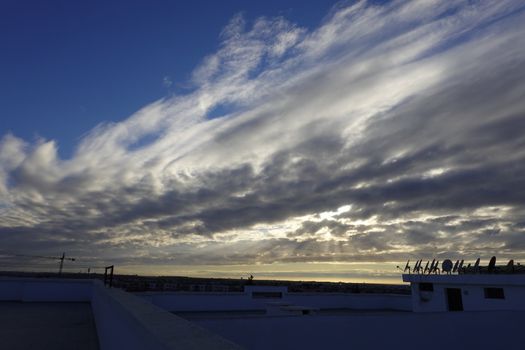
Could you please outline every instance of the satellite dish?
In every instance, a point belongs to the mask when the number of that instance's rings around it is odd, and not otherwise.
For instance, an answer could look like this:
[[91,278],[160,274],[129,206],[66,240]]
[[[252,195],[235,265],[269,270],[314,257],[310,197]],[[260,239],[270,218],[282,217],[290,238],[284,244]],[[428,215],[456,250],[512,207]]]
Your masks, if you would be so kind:
[[442,264],[442,271],[449,273],[452,269],[453,268],[453,264],[451,260],[449,259],[445,259]]

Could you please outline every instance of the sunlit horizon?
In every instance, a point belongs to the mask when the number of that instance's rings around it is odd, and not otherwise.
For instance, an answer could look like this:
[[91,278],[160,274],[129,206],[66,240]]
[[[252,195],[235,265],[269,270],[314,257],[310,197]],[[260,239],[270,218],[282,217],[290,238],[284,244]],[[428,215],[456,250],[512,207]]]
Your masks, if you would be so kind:
[[208,3],[203,14],[202,3],[120,4],[98,1],[90,5],[81,3],[0,5],[0,22],[7,24],[0,39],[3,49],[0,66],[5,67],[0,84],[3,108],[0,129],[0,266],[37,269],[41,261],[19,255],[56,257],[64,252],[78,261],[79,270],[94,266],[115,265],[120,273],[243,277],[343,281],[400,281],[396,266],[410,260],[476,259],[525,260],[525,98],[525,5],[518,1],[311,1],[307,6],[296,0],[280,2]]

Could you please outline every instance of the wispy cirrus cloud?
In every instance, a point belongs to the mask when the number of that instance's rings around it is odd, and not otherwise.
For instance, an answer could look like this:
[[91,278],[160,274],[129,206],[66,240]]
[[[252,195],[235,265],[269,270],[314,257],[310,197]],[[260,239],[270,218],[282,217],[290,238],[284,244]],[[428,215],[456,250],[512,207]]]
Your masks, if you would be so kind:
[[513,1],[463,3],[458,1],[393,2],[379,6],[364,2],[337,5],[319,26],[309,31],[282,18],[261,18],[248,24],[241,15],[235,16],[221,33],[218,51],[204,58],[191,77],[192,92],[152,102],[122,122],[97,126],[82,139],[71,159],[59,159],[56,141],[41,140],[31,144],[8,133],[0,143],[0,242],[6,251],[50,251],[59,247],[84,258],[121,259],[122,263],[151,264],[162,262],[224,264],[332,261],[393,261],[410,255],[495,254],[518,257],[524,255],[524,205],[525,115],[525,15],[523,6]]

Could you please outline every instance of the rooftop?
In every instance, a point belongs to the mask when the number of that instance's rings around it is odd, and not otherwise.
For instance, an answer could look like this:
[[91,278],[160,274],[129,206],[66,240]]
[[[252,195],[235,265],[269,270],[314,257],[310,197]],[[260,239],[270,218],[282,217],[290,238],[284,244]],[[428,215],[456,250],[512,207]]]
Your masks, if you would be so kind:
[[428,350],[459,349],[513,349],[522,348],[522,323],[525,319],[525,312],[474,312],[452,313],[430,313],[420,314],[409,312],[366,310],[342,310],[339,314],[336,312],[306,316],[264,317],[243,317],[239,315],[211,315],[207,317],[201,315],[179,314],[200,325],[248,349],[334,349],[341,348],[364,349],[424,349]]
[[186,349],[238,349],[237,345],[195,324],[174,315],[140,298],[120,290],[104,287],[100,281],[90,280],[15,278],[0,278],[0,349],[99,349],[147,349],[151,350]]
[[[0,336],[7,349],[144,349],[152,350],[183,349],[236,349],[240,346],[249,349],[304,349],[333,348],[382,349],[387,348],[422,349],[515,349],[522,345],[521,326],[525,320],[525,311],[466,311],[461,313],[441,312],[412,313],[412,297],[406,295],[342,293],[288,293],[284,287],[253,286],[240,293],[194,293],[184,292],[131,294],[114,288],[105,288],[99,281],[54,279],[0,278]],[[507,278],[503,275],[404,275],[410,278],[453,279],[470,278]],[[524,276],[508,275],[513,278]]]
[[98,339],[92,311],[89,303],[36,302],[30,303],[2,301],[0,305],[0,338],[2,342],[1,347],[7,349],[41,349],[68,350],[72,348],[79,350],[95,350],[99,349]]

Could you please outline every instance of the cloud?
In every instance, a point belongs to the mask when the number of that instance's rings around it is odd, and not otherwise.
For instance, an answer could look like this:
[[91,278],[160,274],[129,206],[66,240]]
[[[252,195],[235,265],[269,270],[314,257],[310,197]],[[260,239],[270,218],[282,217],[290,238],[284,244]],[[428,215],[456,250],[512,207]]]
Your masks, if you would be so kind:
[[335,6],[319,27],[309,31],[282,18],[261,18],[249,23],[239,14],[222,31],[218,51],[205,57],[192,76],[193,91],[154,102],[120,123],[98,125],[81,140],[72,159],[59,159],[56,141],[41,140],[32,145],[8,133],[0,143],[0,243],[5,251],[44,252],[66,250],[86,259],[112,260],[128,264],[245,264],[283,262],[395,261],[413,257],[498,255],[506,257],[524,257],[524,207],[525,113],[525,14],[523,6],[513,1],[485,2],[394,2],[378,5],[363,2]]
[[162,85],[166,88],[170,88],[173,84],[173,82],[170,76],[164,76],[162,80]]

